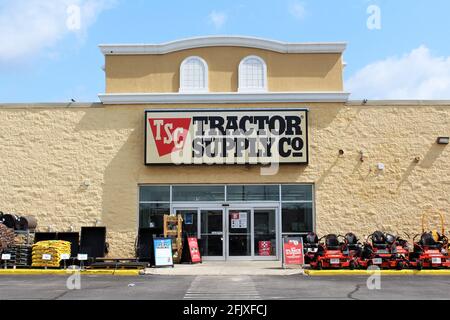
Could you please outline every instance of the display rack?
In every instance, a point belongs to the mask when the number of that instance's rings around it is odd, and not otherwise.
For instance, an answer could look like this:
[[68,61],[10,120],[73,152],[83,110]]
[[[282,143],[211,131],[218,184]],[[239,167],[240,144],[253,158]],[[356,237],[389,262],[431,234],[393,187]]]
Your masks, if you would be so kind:
[[173,259],[176,264],[181,262],[183,246],[182,229],[183,219],[181,215],[176,216],[164,215],[164,238],[172,238]]

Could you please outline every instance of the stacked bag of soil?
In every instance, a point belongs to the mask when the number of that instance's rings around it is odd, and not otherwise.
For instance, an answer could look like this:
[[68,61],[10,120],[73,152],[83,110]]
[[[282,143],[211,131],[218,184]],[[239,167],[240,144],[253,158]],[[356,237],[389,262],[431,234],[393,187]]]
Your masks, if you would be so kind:
[[[54,240],[52,241],[42,241],[37,243],[32,246],[32,267],[52,267],[56,268],[60,267],[61,259],[61,255],[66,254],[71,255],[71,243],[66,241],[58,241]],[[44,260],[44,255],[49,255],[50,260]]]
[[4,224],[0,223],[0,253],[7,249],[9,247],[14,244],[15,239],[15,235],[14,230],[7,227]]

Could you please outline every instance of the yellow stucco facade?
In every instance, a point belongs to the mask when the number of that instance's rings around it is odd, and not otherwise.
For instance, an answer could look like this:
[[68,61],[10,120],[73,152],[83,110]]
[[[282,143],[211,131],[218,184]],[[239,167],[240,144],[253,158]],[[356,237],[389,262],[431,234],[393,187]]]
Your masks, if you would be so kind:
[[[348,104],[320,104],[264,105],[272,107],[310,107],[310,165],[282,165],[278,174],[273,176],[260,176],[260,166],[144,166],[144,110],[152,108],[170,108],[166,105],[120,106],[84,105],[70,106],[23,106],[0,107],[2,154],[0,158],[0,207],[3,211],[36,216],[39,221],[39,229],[45,231],[50,227],[59,231],[68,231],[72,225],[77,231],[82,226],[95,225],[97,220],[108,227],[108,241],[111,246],[111,256],[132,256],[138,221],[138,184],[314,183],[315,189],[315,217],[318,233],[354,231],[361,236],[378,229],[399,233],[414,234],[420,232],[420,215],[427,209],[442,210],[449,222],[450,176],[450,148],[436,144],[436,138],[449,133],[450,104],[409,104],[387,103],[383,105]],[[377,170],[377,163],[385,163],[385,171]],[[195,105],[181,105],[169,107],[199,108]],[[243,105],[229,105],[220,107],[239,108]],[[247,106],[258,108],[265,107],[261,105]],[[360,151],[365,155],[362,163]],[[342,148],[344,155],[338,155]]]
[[337,53],[309,54],[293,54],[279,53],[260,49],[233,47],[213,47],[183,50],[162,55],[106,55],[106,93],[132,93],[137,92],[160,93],[174,93],[179,91],[180,85],[180,66],[184,59],[194,55],[202,58],[208,63],[209,75],[209,92],[238,92],[238,67],[241,60],[250,55],[256,55],[264,59],[268,67],[268,90],[274,92],[323,91],[343,91],[343,85],[342,73],[343,67],[341,54]]

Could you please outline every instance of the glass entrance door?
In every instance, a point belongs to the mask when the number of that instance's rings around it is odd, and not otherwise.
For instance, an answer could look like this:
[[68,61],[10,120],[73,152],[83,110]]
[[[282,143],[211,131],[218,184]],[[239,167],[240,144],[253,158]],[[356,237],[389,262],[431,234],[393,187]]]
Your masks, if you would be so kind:
[[173,208],[175,214],[182,214],[184,222],[184,230],[187,235],[197,237],[201,254],[206,260],[277,260],[279,252],[279,218],[277,217],[279,210],[277,207],[268,207],[264,208],[260,206],[248,207],[233,206],[228,208],[212,207],[206,206],[189,209],[189,204],[179,206]]
[[277,228],[276,209],[254,209],[254,253],[255,257],[259,257],[261,259],[268,259],[272,258],[277,257],[277,250],[278,246],[277,235]]
[[217,259],[222,260],[225,258],[224,241],[224,209],[201,209],[200,212],[201,228],[200,241],[199,239],[200,252],[202,256],[208,257],[208,259]]
[[277,212],[276,208],[256,208],[238,209],[230,208],[226,210],[227,222],[227,259],[236,259],[272,260],[276,259],[278,251],[277,230],[278,226],[277,221]]
[[231,258],[236,257],[252,257],[252,210],[229,209],[227,210],[228,240],[228,248],[227,257]]

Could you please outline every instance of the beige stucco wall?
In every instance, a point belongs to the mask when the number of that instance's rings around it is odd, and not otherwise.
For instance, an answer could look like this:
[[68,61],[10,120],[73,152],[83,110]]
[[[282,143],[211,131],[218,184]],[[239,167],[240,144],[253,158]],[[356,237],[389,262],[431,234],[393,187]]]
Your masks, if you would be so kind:
[[322,91],[343,91],[342,73],[343,69],[341,54],[337,53],[319,54],[283,54],[265,50],[239,47],[210,47],[185,50],[162,55],[107,55],[105,64],[106,80],[106,93],[157,93],[162,92],[167,93],[179,91],[180,66],[183,60],[190,56],[200,56],[208,63],[209,71],[209,92],[236,92],[238,88],[238,66],[242,59],[250,55],[257,55],[265,60],[268,70],[268,89],[273,92]]
[[[144,166],[144,109],[149,108],[192,108],[196,106],[126,106],[60,107],[0,106],[0,210],[38,217],[40,230],[46,230],[51,225],[55,231],[67,231],[73,225],[77,231],[84,225],[93,225],[99,220],[108,227],[108,240],[111,245],[111,256],[132,256],[137,227],[138,183],[314,183],[316,192],[316,220],[319,233],[354,231],[361,236],[377,229],[395,232],[419,233],[420,229],[420,216],[425,209],[444,209],[447,224],[450,228],[450,146],[436,145],[436,137],[450,134],[450,106],[360,106],[337,104],[310,104],[310,166],[283,165],[276,176],[261,176],[258,166],[196,167]],[[380,161],[387,166],[383,173],[376,169]],[[360,161],[360,150],[364,150],[365,162]],[[339,149],[345,150],[344,156],[338,157]],[[420,157],[420,163],[414,163],[414,157]],[[292,107],[305,107],[301,103]],[[91,186],[83,185],[88,180]],[[237,108],[229,105],[220,107]]]

